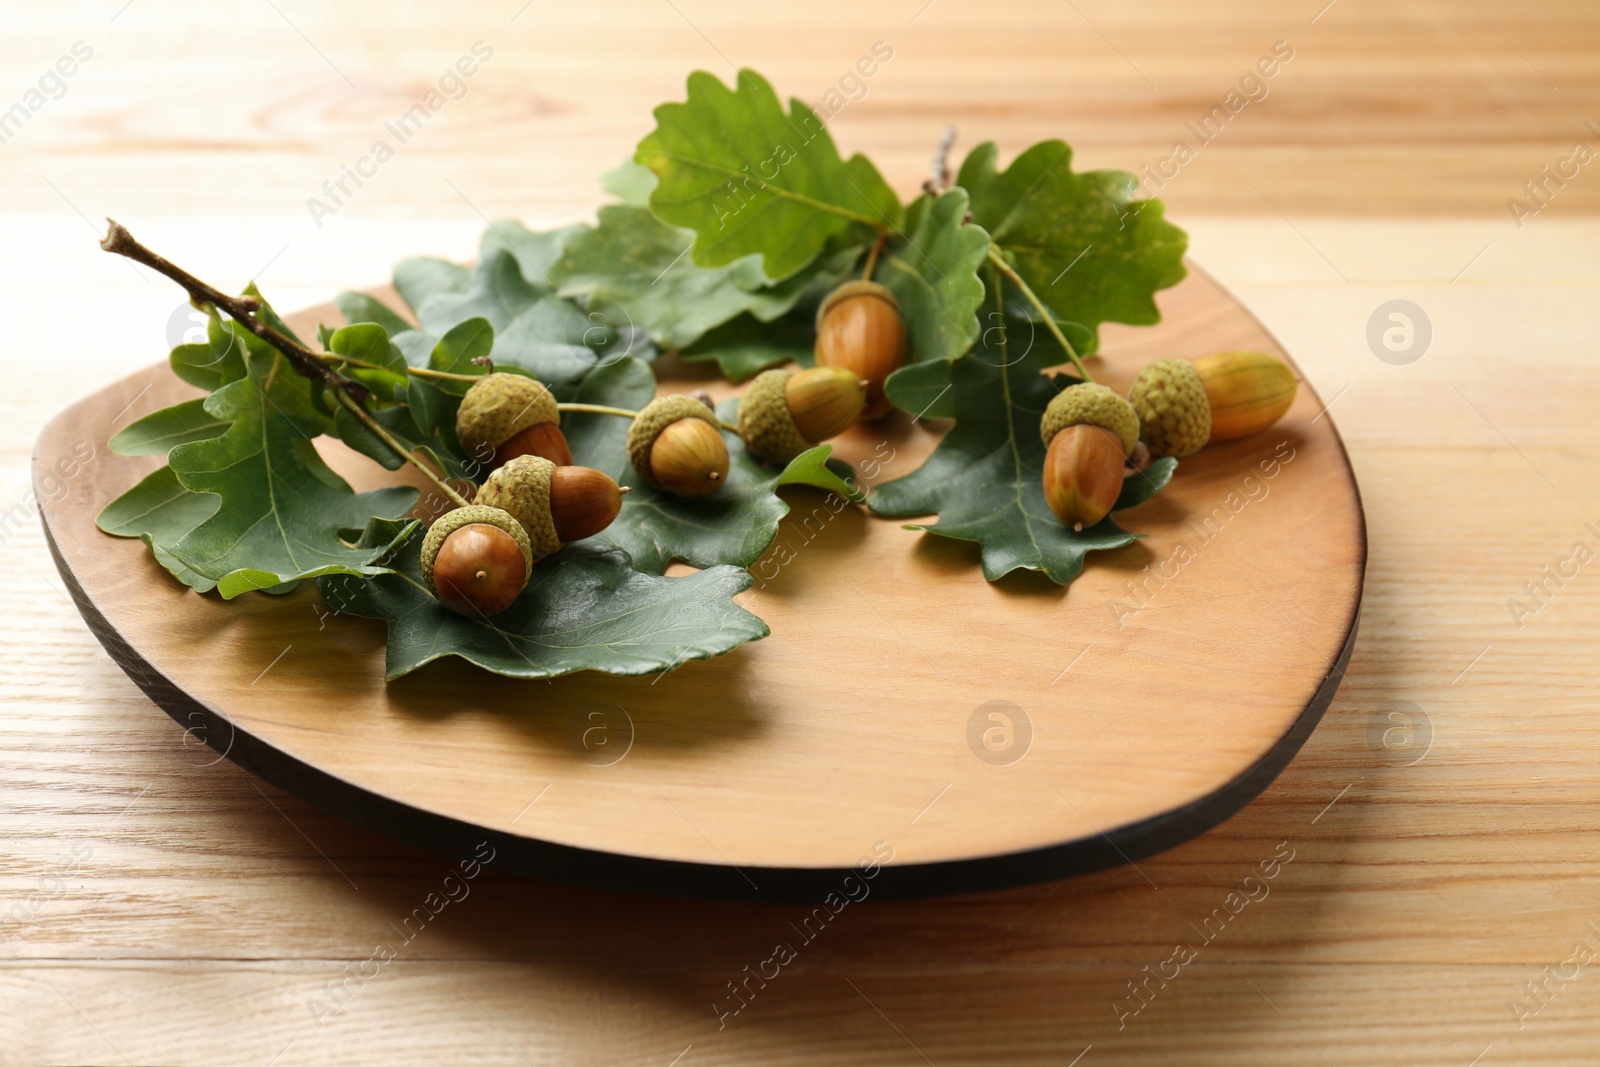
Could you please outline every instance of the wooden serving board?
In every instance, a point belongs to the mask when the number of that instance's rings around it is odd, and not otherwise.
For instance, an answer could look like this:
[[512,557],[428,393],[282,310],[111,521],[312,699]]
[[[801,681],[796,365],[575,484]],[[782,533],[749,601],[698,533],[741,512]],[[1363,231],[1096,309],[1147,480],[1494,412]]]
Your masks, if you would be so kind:
[[[1168,489],[1118,520],[1148,538],[1119,551],[1091,554],[1084,574],[1067,589],[1029,572],[984,582],[974,546],[909,531],[851,507],[835,515],[813,489],[785,490],[794,510],[741,602],[771,624],[770,638],[651,679],[582,674],[548,682],[515,682],[448,660],[386,686],[382,622],[331,615],[309,582],[291,596],[199,597],[169,578],[139,541],[113,539],[95,529],[97,512],[161,461],[111,455],[106,439],[129,420],[194,394],[160,362],[83,400],[51,421],[36,444],[35,482],[83,440],[96,455],[58,502],[40,487],[44,524],[60,570],[86,620],[119,665],[194,737],[281,788],[358,824],[453,856],[492,855],[494,864],[530,874],[637,891],[814,900],[841,889],[863,859],[871,865],[874,899],[964,892],[1060,877],[1136,860],[1208,830],[1260,793],[1298,751],[1333,696],[1353,644],[1366,554],[1364,517],[1345,448],[1308,384],[1277,428],[1185,459]],[[1121,389],[1149,360],[1245,347],[1285,353],[1241,305],[1199,270],[1159,297],[1165,321],[1155,328],[1106,327],[1096,378]],[[858,464],[876,456],[879,482],[914,471],[938,438],[899,416],[840,438],[837,454]],[[397,478],[334,444],[324,454],[360,490]],[[696,367],[662,366],[670,387],[731,391]],[[329,305],[291,318],[295,328],[340,320]]]

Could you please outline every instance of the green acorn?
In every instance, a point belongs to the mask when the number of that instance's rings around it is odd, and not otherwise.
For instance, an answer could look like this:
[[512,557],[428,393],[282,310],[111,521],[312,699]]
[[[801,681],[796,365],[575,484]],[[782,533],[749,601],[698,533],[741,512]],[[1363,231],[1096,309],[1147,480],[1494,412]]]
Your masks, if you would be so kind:
[[1192,363],[1184,359],[1168,358],[1151,363],[1135,378],[1128,397],[1137,413],[1143,438],[1154,455],[1181,457],[1195,453],[1209,441],[1211,428],[1211,411],[1202,379]]
[[462,397],[456,420],[457,435],[467,455],[495,469],[520,455],[536,455],[563,467],[572,463],[570,448],[559,427],[560,415],[555,398],[548,388],[534,378],[502,372],[485,375],[473,384]]
[[472,504],[444,514],[431,524],[421,549],[422,572],[428,587],[446,607],[469,617],[493,615],[505,610],[517,599],[530,577],[535,558],[527,533],[517,519],[500,508]]
[[655,398],[641,410],[629,427],[627,449],[632,464],[645,484],[685,497],[702,497],[714,492],[726,481],[730,462],[720,423],[712,409],[697,399],[682,394]]
[[842,433],[860,417],[867,401],[867,384],[846,368],[818,366],[804,371],[770,370],[753,379],[740,401],[738,417],[739,432],[750,452],[765,463],[786,463],[816,444]]

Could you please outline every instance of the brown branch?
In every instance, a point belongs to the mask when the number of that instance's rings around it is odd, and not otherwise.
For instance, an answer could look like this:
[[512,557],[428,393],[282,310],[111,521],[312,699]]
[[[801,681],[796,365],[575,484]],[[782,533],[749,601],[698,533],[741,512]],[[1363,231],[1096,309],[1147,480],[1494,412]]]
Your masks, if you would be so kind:
[[924,190],[934,197],[941,195],[950,185],[952,177],[948,162],[948,158],[956,138],[957,131],[955,125],[947,125],[931,162],[930,178],[923,185]]
[[459,507],[470,503],[379,424],[361,403],[371,393],[366,387],[334,370],[325,360],[331,357],[309,351],[255,317],[262,304],[253,298],[230,296],[196,278],[138,242],[124,226],[108,218],[109,230],[101,245],[103,249],[126,257],[150,267],[182,286],[196,305],[208,303],[216,306],[249,331],[281,352],[301,375],[332,390],[342,406],[402,459],[414,467]]
[[294,369],[303,376],[345,393],[358,402],[370,393],[366,387],[331,368],[314,353],[301,346],[256,317],[261,305],[252,298],[230,296],[201,281],[138,242],[126,228],[114,220],[108,218],[109,230],[101,242],[102,249],[125,257],[149,267],[176,282],[187,291],[193,304],[213,304],[256,336],[285,355]]

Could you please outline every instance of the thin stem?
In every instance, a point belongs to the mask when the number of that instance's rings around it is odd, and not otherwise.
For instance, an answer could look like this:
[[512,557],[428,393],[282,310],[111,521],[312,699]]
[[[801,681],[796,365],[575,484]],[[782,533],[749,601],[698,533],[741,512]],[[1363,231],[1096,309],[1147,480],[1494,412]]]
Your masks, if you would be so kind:
[[449,499],[459,507],[469,507],[471,502],[467,500],[445,481],[439,477],[396,439],[359,403],[340,390],[337,395],[343,406],[403,459],[420,472]]
[[583,403],[564,403],[557,403],[558,410],[564,412],[573,412],[612,415],[630,418],[636,418],[639,413],[634,411],[618,407]]
[[1067,354],[1084,381],[1094,381],[1081,358],[1059,327],[1052,312],[1048,310],[1016,271],[1004,260],[999,246],[991,243],[988,253],[989,260],[1016,285],[1035,309],[1043,318],[1047,327]]
[[[440,371],[429,368],[406,367],[406,373],[414,377],[475,383],[485,375],[471,375]],[[381,370],[391,369],[368,361],[329,352],[331,353],[313,353],[315,357],[327,363],[339,363],[364,369]]]
[[201,281],[139,243],[123,225],[108,218],[109,229],[101,244],[102,248],[148,266],[182,286],[196,305],[210,303],[224,311],[253,334],[283,353],[298,372],[333,389],[347,392],[356,399],[363,399],[370,393],[364,386],[344,376],[321,361],[317,356],[254,316],[262,305],[252,298],[232,297]]
[[881,252],[886,243],[889,235],[886,231],[878,235],[870,251],[862,276],[864,281],[871,281],[875,267]]

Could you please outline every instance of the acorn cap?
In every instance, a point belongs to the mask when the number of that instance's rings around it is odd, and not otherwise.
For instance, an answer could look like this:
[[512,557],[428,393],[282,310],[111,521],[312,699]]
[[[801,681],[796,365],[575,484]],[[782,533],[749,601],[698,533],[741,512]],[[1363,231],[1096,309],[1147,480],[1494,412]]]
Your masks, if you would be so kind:
[[556,534],[550,503],[551,479],[557,467],[554,463],[536,456],[528,455],[515,458],[493,472],[477,492],[475,503],[506,511],[519,523],[525,532],[535,559],[555,553],[563,546]]
[[1125,456],[1132,452],[1139,439],[1139,417],[1131,403],[1109,387],[1091,382],[1082,382],[1068,387],[1052,398],[1043,415],[1041,429],[1042,442],[1047,446],[1061,430],[1070,425],[1087,424],[1110,430],[1121,440]]
[[709,424],[720,431],[721,425],[714,412],[701,401],[686,395],[674,395],[655,398],[641,410],[630,426],[627,438],[627,450],[633,466],[645,483],[651,487],[660,487],[651,470],[650,463],[651,449],[660,433],[668,426],[684,418],[696,418]]
[[473,524],[487,524],[503,530],[515,540],[522,552],[525,563],[524,582],[530,577],[535,558],[527,533],[514,516],[498,507],[475,504],[457,508],[441,516],[430,525],[421,549],[421,564],[423,576],[428,587],[437,597],[438,592],[434,585],[434,566],[441,547],[450,535],[465,526]]
[[469,388],[462,398],[456,421],[457,435],[467,456],[486,461],[502,443],[531,426],[542,423],[559,423],[560,417],[556,399],[549,389],[536,379],[498,371],[482,377]]
[[763,462],[784,464],[813,446],[800,433],[789,411],[785,391],[786,384],[792,372],[776,368],[754,377],[739,403],[738,418],[739,432],[750,452]]
[[1142,436],[1154,455],[1180,457],[1195,453],[1209,441],[1211,426],[1211,412],[1202,379],[1192,363],[1180,358],[1168,358],[1156,361],[1141,371],[1132,384],[1129,399],[1138,415]]
[[871,296],[884,300],[899,314],[900,310],[899,302],[892,292],[880,284],[872,281],[856,279],[842,284],[829,293],[819,306],[815,320],[818,330],[829,310],[843,300],[856,296]]

